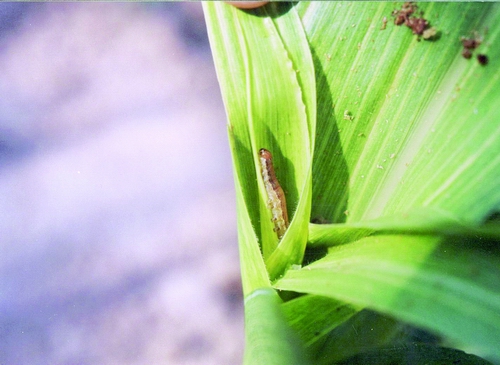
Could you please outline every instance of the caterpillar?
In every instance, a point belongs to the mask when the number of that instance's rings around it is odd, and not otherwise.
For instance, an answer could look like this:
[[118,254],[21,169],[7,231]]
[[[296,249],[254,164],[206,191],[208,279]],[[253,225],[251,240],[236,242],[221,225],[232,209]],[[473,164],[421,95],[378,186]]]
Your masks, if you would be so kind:
[[272,214],[272,220],[274,224],[274,230],[277,234],[279,239],[282,238],[289,224],[285,196],[283,191],[276,177],[273,166],[272,155],[268,150],[261,148],[259,151],[259,158],[261,166],[261,170],[262,176],[268,199],[268,206]]

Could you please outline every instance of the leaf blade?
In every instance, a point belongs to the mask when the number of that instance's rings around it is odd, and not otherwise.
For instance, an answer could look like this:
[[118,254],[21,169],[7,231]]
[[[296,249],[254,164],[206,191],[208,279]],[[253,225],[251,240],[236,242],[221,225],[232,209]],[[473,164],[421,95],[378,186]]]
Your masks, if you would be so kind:
[[496,339],[500,338],[500,284],[497,279],[500,275],[500,263],[498,259],[463,248],[457,243],[441,242],[436,238],[428,236],[380,236],[365,238],[357,242],[332,248],[330,254],[324,258],[300,270],[289,270],[274,286],[278,289],[327,296],[351,303],[361,305],[387,313],[405,321],[437,331],[464,344],[471,346],[481,354],[499,359],[500,355]]

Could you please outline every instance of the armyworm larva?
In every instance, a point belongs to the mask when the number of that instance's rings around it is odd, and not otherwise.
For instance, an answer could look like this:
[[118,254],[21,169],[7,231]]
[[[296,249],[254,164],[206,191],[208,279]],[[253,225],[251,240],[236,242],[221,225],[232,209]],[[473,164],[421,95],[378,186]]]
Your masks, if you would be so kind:
[[276,231],[279,239],[281,239],[289,225],[288,218],[285,195],[275,175],[271,153],[262,147],[259,152],[259,160],[260,158],[262,176],[268,199],[268,205],[271,210],[272,216],[272,220],[274,224],[274,231]]

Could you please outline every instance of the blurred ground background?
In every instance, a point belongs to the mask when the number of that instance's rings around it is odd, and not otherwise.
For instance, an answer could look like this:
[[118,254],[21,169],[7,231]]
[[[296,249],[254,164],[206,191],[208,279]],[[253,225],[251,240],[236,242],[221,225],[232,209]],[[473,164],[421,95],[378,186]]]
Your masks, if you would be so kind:
[[199,3],[136,4],[132,3],[0,3],[0,364],[241,364],[243,344],[243,314],[238,261],[233,183],[223,108]]

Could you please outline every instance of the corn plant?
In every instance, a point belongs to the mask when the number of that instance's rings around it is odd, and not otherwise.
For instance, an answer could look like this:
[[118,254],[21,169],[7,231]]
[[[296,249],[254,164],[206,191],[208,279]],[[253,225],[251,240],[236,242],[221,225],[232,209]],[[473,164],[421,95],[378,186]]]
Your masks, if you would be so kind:
[[[240,10],[224,3],[208,2],[204,9],[212,51],[228,119],[228,132],[232,153],[237,203],[239,247],[245,307],[246,364],[325,364],[454,363],[500,362],[500,4],[490,3],[428,3],[336,2],[272,3],[255,10]],[[272,154],[274,175],[265,177],[267,167],[262,165],[261,148]],[[280,235],[276,223],[284,221],[276,205],[283,204],[288,212],[287,229]],[[278,181],[284,193],[271,196]]]

